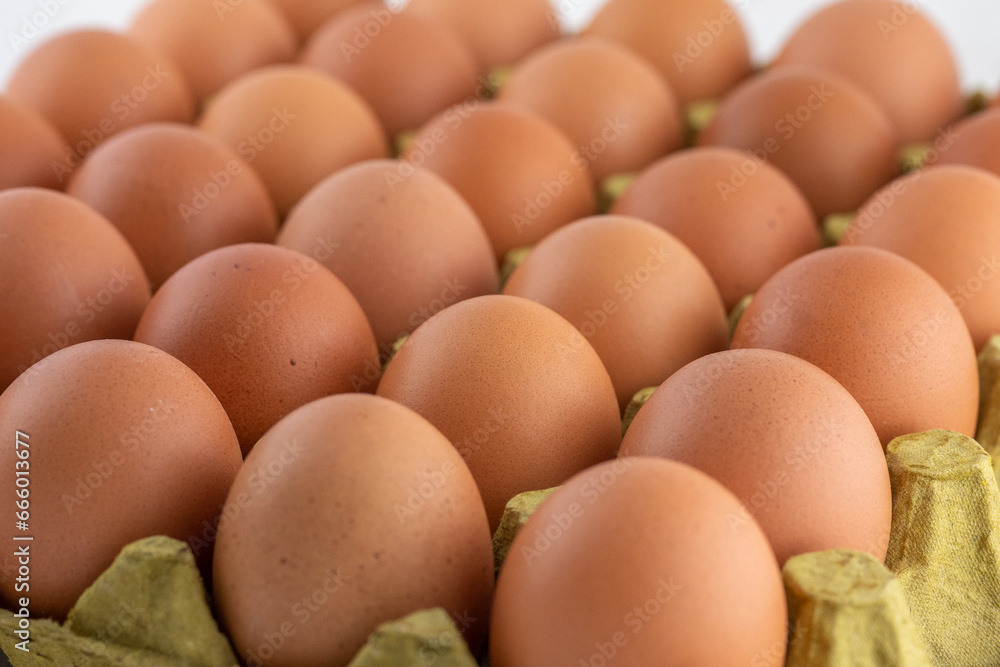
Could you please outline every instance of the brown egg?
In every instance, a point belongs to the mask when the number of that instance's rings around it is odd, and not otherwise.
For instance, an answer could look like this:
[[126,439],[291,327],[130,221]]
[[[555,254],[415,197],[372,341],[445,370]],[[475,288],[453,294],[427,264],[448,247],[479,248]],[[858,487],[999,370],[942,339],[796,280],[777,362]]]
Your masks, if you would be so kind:
[[918,3],[889,0],[839,0],[820,9],[797,28],[772,65],[801,64],[821,67],[849,79],[870,94],[884,109],[895,126],[902,141],[908,143],[926,140],[960,115],[963,105],[958,68],[949,45],[937,28],[921,11]]
[[613,385],[595,350],[570,324],[552,311],[525,299],[507,296],[485,296],[461,302],[431,317],[410,336],[387,367],[376,393],[410,407],[430,421],[453,443],[470,467],[484,500],[492,531],[497,528],[505,503],[519,492],[554,487],[586,467],[614,456],[620,443],[620,417]]
[[865,410],[884,446],[895,436],[941,428],[971,435],[975,429],[978,406],[978,378],[976,356],[969,331],[947,293],[922,268],[899,256],[876,248],[840,247],[817,251],[799,259],[775,274],[758,292],[740,319],[732,343],[733,348],[762,348],[787,352],[815,364],[843,385]]
[[934,141],[930,164],[963,164],[988,170],[1000,176],[1000,152],[997,148],[1000,143],[1000,109],[988,109],[963,120]]
[[504,288],[504,294],[531,299],[559,313],[578,329],[577,344],[586,339],[598,353],[611,378],[622,410],[640,389],[657,385],[690,361],[728,347],[727,313],[711,277],[691,251],[667,232],[647,222],[623,216],[595,216],[575,222],[546,237],[515,270]]
[[899,139],[891,122],[875,101],[862,90],[846,79],[814,67],[791,65],[760,74],[740,86],[724,99],[712,122],[699,137],[698,144],[724,146],[748,151],[760,159],[769,161],[788,175],[802,191],[819,217],[853,211],[873,192],[899,173],[898,156]]
[[269,0],[271,4],[278,8],[288,19],[298,34],[300,41],[305,41],[316,29],[339,13],[350,7],[366,0]]
[[490,656],[492,667],[535,667],[543,665],[658,667],[665,666],[784,665],[787,626],[786,602],[779,567],[762,531],[731,493],[706,475],[685,465],[659,459],[634,457],[600,464],[580,473],[542,503],[516,537],[498,578],[490,637]]
[[300,57],[302,64],[320,69],[346,83],[359,93],[371,107],[388,133],[393,136],[405,131],[417,129],[437,113],[475,93],[478,71],[475,58],[461,39],[447,26],[407,13],[393,13],[380,1],[363,4],[345,11],[324,25],[313,35]]
[[910,260],[928,272],[947,292],[960,311],[971,333],[976,350],[981,349],[993,334],[1000,334],[1000,280],[994,281],[1000,274],[1000,259],[991,251],[1000,247],[1000,178],[989,172],[962,165],[949,165],[922,170],[896,180],[875,195],[864,205],[841,241],[841,245],[863,245],[885,249]]
[[769,350],[749,349],[725,351],[698,359],[674,374],[653,393],[628,428],[618,456],[658,456],[691,465],[725,485],[754,517],[767,536],[780,564],[796,554],[833,549],[865,550],[882,562],[886,555],[892,512],[892,501],[888,470],[879,438],[864,411],[842,385],[817,367],[792,355]]
[[136,251],[155,290],[174,272],[191,260],[215,248],[243,242],[273,242],[277,227],[276,215],[266,189],[257,174],[227,146],[208,134],[185,125],[154,123],[131,129],[117,135],[96,149],[75,172],[67,188],[67,193],[83,201],[108,218],[123,234]]
[[587,159],[594,177],[599,180],[616,173],[637,171],[662,155],[680,147],[683,142],[682,124],[677,99],[655,69],[640,57],[614,42],[594,37],[558,42],[537,51],[518,64],[500,90],[498,99],[534,112],[550,121],[570,138]]
[[254,71],[231,82],[210,101],[199,123],[201,129],[217,137],[236,151],[242,159],[251,164],[266,184],[282,219],[302,196],[325,177],[341,168],[363,160],[387,156],[388,140],[370,108],[346,85],[310,68],[295,66],[273,66]]
[[0,93],[0,190],[17,187],[38,187],[62,189],[63,182],[54,166],[65,157],[65,141],[48,121],[33,111],[18,104]]
[[202,0],[151,0],[140,12],[133,21],[130,31],[131,36],[158,49],[176,63],[189,83],[196,98],[203,101],[230,81],[251,70],[267,65],[290,61],[294,56],[298,43],[298,37],[284,15],[267,0],[240,0],[236,2],[206,2]]
[[463,196],[482,221],[498,259],[502,259],[511,249],[532,245],[560,226],[594,213],[596,205],[592,178],[586,157],[576,150],[569,139],[548,122],[534,114],[503,104],[472,102],[452,107],[423,127],[402,157],[412,165],[426,168],[438,174]]
[[752,70],[748,42],[738,15],[725,0],[609,0],[584,31],[585,35],[609,38],[630,47],[656,67],[683,104],[720,97],[742,79],[750,75]]
[[315,188],[294,208],[279,235],[278,244],[314,257],[342,280],[361,304],[372,327],[384,361],[391,357],[393,343],[413,330],[432,315],[461,300],[498,292],[498,277],[496,261],[489,240],[473,211],[449,185],[428,170],[413,169],[405,179],[399,175],[402,163],[385,159],[356,164],[332,175]]
[[125,129],[153,121],[190,122],[194,113],[194,99],[179,67],[162,54],[127,36],[101,30],[82,30],[63,34],[42,44],[25,58],[13,73],[7,87],[7,93],[11,99],[32,109],[47,119],[69,143],[68,152],[54,169],[60,180],[71,172],[88,153],[112,135]]
[[450,612],[474,652],[481,646],[486,632],[493,582],[492,544],[485,511],[470,471],[446,438],[427,421],[405,407],[374,396],[344,395],[320,399],[298,409],[270,429],[248,458],[227,499],[219,531],[214,566],[215,599],[225,627],[246,664],[265,664],[271,667],[346,666],[378,625],[421,609],[441,607]]
[[[18,498],[13,480],[16,463],[27,460],[30,500],[24,512],[28,530],[16,532],[12,516],[4,539],[29,535],[33,541],[7,543],[30,548],[30,599],[32,616],[63,619],[79,596],[112,562],[124,545],[147,536],[162,535],[192,541],[203,522],[214,521],[242,462],[234,431],[217,399],[195,373],[166,353],[131,341],[105,340],[86,342],[61,350],[32,367],[0,395],[0,428],[9,435],[0,449],[0,460],[12,477],[0,495],[13,514]],[[15,589],[14,577],[0,578],[0,595],[6,607],[25,594],[27,589]]]
[[539,47],[558,38],[560,34],[559,20],[547,0],[411,0],[406,6],[406,12],[439,22],[452,28],[468,45],[484,70],[497,67],[511,65]]
[[173,275],[154,296],[139,323],[134,339],[169,352],[192,368],[214,390],[233,423],[244,455],[277,420],[305,403],[331,394],[374,389],[371,368],[378,369],[375,341],[363,312],[343,283],[311,257],[274,245],[242,244],[214,250],[189,263]]
[[650,166],[613,205],[612,213],[637,217],[650,221],[674,235],[700,259],[718,287],[727,309],[731,310],[743,297],[754,292],[775,272],[795,259],[820,247],[816,219],[803,195],[780,170],[744,152],[723,148],[696,148],[671,155]]
[[84,341],[107,338],[130,339],[151,296],[148,282],[138,257],[116,228],[91,208],[68,196],[47,189],[17,188],[0,192],[0,293],[4,294],[0,309],[0,392],[31,366],[56,351]]

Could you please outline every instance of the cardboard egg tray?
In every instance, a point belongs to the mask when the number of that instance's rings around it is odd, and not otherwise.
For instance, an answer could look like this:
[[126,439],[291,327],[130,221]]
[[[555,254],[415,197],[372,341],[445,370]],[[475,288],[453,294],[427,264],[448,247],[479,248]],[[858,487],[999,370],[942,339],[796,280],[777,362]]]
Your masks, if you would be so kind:
[[[939,430],[898,437],[888,445],[886,454],[892,488],[892,526],[884,565],[867,553],[839,550],[805,554],[791,558],[782,570],[790,613],[787,667],[899,666],[904,667],[981,667],[1000,664],[1000,382],[1000,339],[997,335],[980,354],[981,406],[977,440],[954,432]],[[0,646],[14,667],[89,667],[93,666],[178,667],[229,667],[240,664],[213,616],[201,576],[188,546],[170,537],[151,537],[126,546],[111,567],[83,594],[62,625],[49,620],[31,619],[31,654],[14,650],[19,619],[10,611],[0,610]],[[374,632],[349,667],[407,667],[432,664],[439,667],[478,667],[446,611],[432,608],[383,625]],[[494,539],[495,566],[498,572],[517,532],[554,489],[519,494],[509,502]],[[626,413],[624,428],[652,390],[643,390]],[[765,658],[757,667],[772,665]]]

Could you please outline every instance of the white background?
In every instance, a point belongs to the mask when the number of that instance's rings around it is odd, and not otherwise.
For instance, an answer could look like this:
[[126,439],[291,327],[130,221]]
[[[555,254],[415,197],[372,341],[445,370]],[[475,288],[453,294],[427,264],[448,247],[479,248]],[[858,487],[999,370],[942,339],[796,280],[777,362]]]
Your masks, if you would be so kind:
[[[12,70],[25,53],[46,39],[65,30],[85,26],[101,26],[123,30],[146,0],[0,0],[0,84],[5,84]],[[967,89],[983,88],[992,93],[1000,86],[1000,2],[996,0],[905,0],[918,6],[934,19],[948,37],[959,63]],[[776,53],[783,41],[800,21],[829,0],[730,0],[741,15],[751,40],[756,59],[763,64]],[[572,27],[585,24],[603,0],[563,0],[580,9],[572,21]],[[44,25],[25,47],[17,48],[11,43],[11,34],[21,35],[26,23],[33,18]],[[41,13],[46,8],[55,15],[50,19]]]

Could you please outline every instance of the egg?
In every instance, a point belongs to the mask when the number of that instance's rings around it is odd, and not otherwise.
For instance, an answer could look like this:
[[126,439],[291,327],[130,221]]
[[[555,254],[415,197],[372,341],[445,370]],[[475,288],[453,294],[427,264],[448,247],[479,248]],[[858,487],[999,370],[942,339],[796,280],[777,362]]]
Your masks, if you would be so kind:
[[958,123],[947,132],[934,141],[930,164],[963,164],[988,170],[1000,177],[1000,154],[995,147],[1000,144],[1000,110],[991,108],[976,114]]
[[0,192],[0,290],[4,295],[0,308],[0,392],[35,363],[63,348],[89,340],[109,338],[130,339],[150,298],[150,289],[142,266],[133,249],[111,223],[85,204],[61,193],[35,188],[15,188]]
[[426,169],[413,169],[403,178],[404,162],[376,159],[355,165],[331,175],[309,193],[289,215],[276,243],[314,257],[344,282],[363,308],[380,347],[380,356],[387,361],[392,354],[392,345],[438,311],[462,300],[499,291],[496,261],[487,236],[474,212],[448,184]]
[[514,271],[504,288],[504,294],[532,299],[565,317],[596,350],[611,378],[622,410],[640,389],[657,385],[691,360],[728,347],[728,332],[725,308],[710,275],[690,250],[670,234],[643,220],[621,216],[597,216],[580,220],[560,229],[544,239]]
[[560,226],[594,213],[596,206],[593,180],[588,161],[562,132],[537,115],[505,104],[474,101],[451,108],[433,119],[421,129],[402,157],[415,167],[423,167],[437,174],[456,189],[477,214],[485,228],[498,259],[502,260],[511,249],[532,245]]
[[269,242],[274,240],[277,228],[276,215],[265,186],[253,170],[230,148],[208,134],[180,124],[153,123],[123,131],[95,149],[73,175],[67,188],[67,193],[86,203],[105,216],[120,230],[138,254],[154,290],[179,268],[202,254],[219,247],[244,242]]
[[878,192],[862,207],[841,241],[841,245],[860,245],[881,248],[907,258],[928,272],[947,292],[964,317],[977,350],[982,349],[992,335],[1000,333],[1000,283],[992,281],[1000,272],[1000,262],[990,250],[1000,247],[1000,176],[960,164],[926,169],[898,179]]
[[450,26],[464,40],[476,57],[483,70],[511,65],[541,46],[558,38],[560,33],[558,17],[547,0],[505,0],[501,3],[494,0],[410,0],[404,11]]
[[194,113],[194,98],[180,68],[161,53],[127,36],[101,30],[80,30],[62,34],[43,43],[25,57],[13,72],[7,86],[7,94],[12,100],[33,110],[48,120],[69,143],[66,155],[53,168],[60,179],[71,172],[88,153],[112,135],[125,129],[153,121],[190,122]]
[[863,247],[839,247],[816,251],[789,264],[765,283],[739,320],[732,342],[732,348],[761,348],[787,352],[815,364],[843,385],[866,412],[884,447],[893,437],[940,428],[972,435],[976,425],[979,389],[976,356],[970,333],[950,296],[927,272],[906,259],[882,249]]
[[223,623],[245,663],[284,667],[321,665],[346,666],[378,625],[424,608],[444,607],[452,616],[474,652],[483,644],[493,586],[492,546],[485,510],[469,470],[446,438],[427,421],[405,407],[374,396],[344,395],[320,399],[296,410],[271,428],[247,459],[229,493],[219,528],[213,576],[216,603]]
[[801,64],[817,66],[849,79],[870,94],[885,110],[905,144],[927,140],[940,128],[955,120],[962,112],[963,104],[958,67],[947,41],[916,3],[893,0],[840,0],[822,8],[801,24],[786,42],[771,66]]
[[213,250],[185,265],[163,285],[150,302],[136,329],[135,340],[165,350],[192,368],[218,396],[232,422],[245,455],[268,428],[296,408],[318,398],[332,394],[374,389],[379,369],[374,336],[360,306],[342,282],[310,256],[267,244],[240,244]]
[[129,33],[133,37],[158,49],[178,65],[197,100],[203,100],[216,92],[228,82],[253,69],[292,60],[298,45],[298,38],[285,16],[275,8],[269,0],[245,0],[207,3],[203,0],[153,0],[146,4],[133,20]]
[[738,14],[725,0],[609,0],[582,34],[607,38],[620,42],[644,57],[657,68],[683,104],[719,98],[740,81],[751,74],[752,68],[748,42]]
[[575,40],[558,42],[536,51],[517,65],[500,89],[498,99],[532,111],[549,120],[572,140],[587,159],[594,177],[600,181],[612,174],[637,171],[659,157],[680,147],[684,141],[679,107],[675,96],[654,68],[633,52],[613,42],[595,37],[585,37]]
[[888,470],[879,438],[861,406],[837,381],[815,366],[790,354],[760,349],[739,349],[708,355],[690,363],[663,383],[641,408],[625,434],[619,456],[657,456],[691,465],[725,485],[754,517],[766,534],[780,564],[797,554],[834,549],[865,550],[883,562],[886,552],[893,510]]
[[344,11],[322,26],[310,39],[299,58],[302,64],[317,68],[348,84],[365,99],[391,137],[418,128],[439,112],[476,93],[478,68],[475,58],[465,44],[449,27],[406,12],[394,14],[380,2],[369,2]]
[[520,492],[554,487],[586,467],[615,456],[620,442],[620,417],[614,387],[595,350],[569,323],[551,310],[526,299],[494,295],[465,300],[436,314],[415,330],[386,368],[376,394],[406,405],[428,420],[447,437],[466,461],[483,497],[492,530],[497,528],[505,503]]
[[366,0],[268,0],[271,4],[278,8],[286,17],[296,31],[301,41],[305,41],[316,29],[339,13]]
[[762,531],[731,493],[706,475],[681,463],[642,457],[633,457],[597,465],[576,475],[541,504],[516,537],[498,578],[490,635],[490,663],[495,667],[531,667],[545,665],[658,667],[667,664],[698,666],[784,664],[787,625],[785,597],[778,565]]
[[18,104],[5,95],[0,95],[0,155],[4,156],[0,164],[0,190],[18,187],[41,187],[62,190],[64,183],[52,165],[63,159],[65,141],[48,121],[33,111]]
[[662,159],[644,170],[612,207],[611,213],[646,219],[675,236],[691,250],[705,266],[720,291],[727,309],[731,310],[745,296],[754,292],[773,274],[796,258],[818,249],[819,243],[815,217],[801,192],[779,169],[744,152],[725,148],[705,147],[683,151]]
[[277,65],[256,70],[235,80],[222,89],[209,103],[198,124],[201,129],[223,141],[256,170],[267,186],[281,218],[314,186],[331,173],[356,162],[387,156],[388,143],[384,132],[370,108],[358,95],[344,84],[312,69],[299,66]]
[[[125,545],[144,536],[165,535],[192,542],[204,523],[214,521],[242,462],[236,437],[223,409],[208,387],[186,365],[160,350],[129,341],[101,340],[72,345],[35,364],[0,395],[0,428],[9,435],[0,448],[0,461],[11,473],[12,482],[3,485],[0,495],[7,507],[14,508],[18,498],[13,480],[15,468],[27,471],[29,480],[28,531],[15,533],[12,519],[7,537],[30,535],[30,599],[32,616],[63,619],[80,595],[111,563]],[[15,587],[14,577],[0,578],[0,596],[7,607],[29,590]]]
[[898,174],[899,138],[893,125],[882,109],[868,94],[845,78],[811,66],[789,66],[764,72],[738,87],[723,100],[714,118],[698,139],[699,145],[728,147],[749,151],[759,159],[769,161],[784,172],[801,190],[819,217],[853,211],[872,193]]

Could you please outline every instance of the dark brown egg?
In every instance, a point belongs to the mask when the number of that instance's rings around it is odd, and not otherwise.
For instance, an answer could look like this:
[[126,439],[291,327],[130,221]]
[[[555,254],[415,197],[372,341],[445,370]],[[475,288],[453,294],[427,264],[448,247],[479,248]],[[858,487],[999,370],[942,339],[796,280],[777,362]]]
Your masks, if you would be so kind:
[[65,184],[65,173],[59,174],[57,166],[65,157],[65,141],[50,123],[33,111],[14,102],[8,96],[0,95],[0,181],[0,190],[17,187],[39,187],[62,189]]
[[593,183],[587,160],[564,134],[539,116],[506,104],[484,103],[475,100],[451,107],[424,126],[402,157],[412,165],[426,168],[442,177],[464,197],[483,223],[498,258],[502,260],[510,249],[532,245],[555,229],[574,220],[593,214],[596,206]]
[[730,149],[705,147],[680,152],[663,159],[646,169],[612,207],[612,213],[637,217],[652,222],[675,236],[699,258],[717,285],[727,308],[731,310],[745,296],[754,292],[775,272],[798,257],[817,249],[820,243],[815,217],[801,192],[780,170],[748,153]]
[[267,65],[290,61],[297,47],[298,37],[284,15],[268,0],[240,0],[236,2],[206,2],[202,0],[151,0],[133,20],[130,33],[133,37],[158,49],[178,65],[189,83],[196,98],[203,100],[243,73]]
[[393,344],[440,310],[465,299],[498,292],[497,265],[489,240],[473,211],[450,186],[430,171],[414,168],[405,178],[400,175],[404,163],[380,159],[358,164],[331,175],[309,193],[289,215],[276,243],[316,258],[346,284],[365,311],[385,361],[391,356]]
[[47,119],[69,143],[69,150],[57,172],[60,178],[71,172],[88,153],[112,135],[127,128],[154,121],[190,122],[194,114],[194,98],[180,68],[165,55],[127,36],[101,30],[83,30],[63,34],[42,44],[20,63],[8,83],[7,93],[11,99],[32,109]]
[[373,112],[357,94],[344,84],[310,68],[295,66],[272,66],[251,72],[230,83],[211,100],[199,122],[200,128],[223,141],[256,170],[267,186],[281,219],[314,186],[328,175],[355,162],[387,156],[388,141]]
[[[30,535],[30,600],[32,616],[64,618],[77,599],[112,562],[125,545],[147,536],[164,535],[195,544],[204,524],[215,521],[242,461],[236,436],[222,406],[204,382],[180,361],[157,349],[129,341],[103,340],[80,343],[62,350],[36,364],[0,395],[0,427],[7,435],[0,450],[0,463],[10,471],[11,482],[0,486],[0,498],[13,512],[18,499],[14,482],[15,462],[27,460],[29,476],[28,531],[15,534]],[[0,594],[6,607],[28,592],[15,587],[14,576],[0,578]],[[3,536],[8,542],[15,533],[13,517]],[[211,553],[199,549],[206,562]]]
[[530,52],[559,37],[560,29],[558,18],[551,6],[546,0],[422,0],[410,0],[405,11],[449,26],[464,40],[477,58],[483,69],[512,65]]
[[478,68],[474,57],[462,40],[447,26],[407,12],[393,14],[380,2],[369,2],[347,10],[321,27],[309,41],[300,57],[301,64],[317,68],[347,83],[367,101],[388,133],[393,136],[405,131],[417,129],[437,113],[475,93]]
[[311,257],[274,245],[242,244],[213,250],[184,266],[164,284],[151,301],[136,330],[135,340],[163,349],[188,365],[213,389],[231,419],[244,453],[248,452],[269,427],[297,407],[326,395],[374,389],[379,369],[375,341],[362,309],[341,281]]
[[584,468],[615,456],[621,437],[619,411],[613,385],[595,350],[567,321],[549,309],[525,299],[508,296],[484,296],[458,303],[429,319],[410,336],[387,367],[377,394],[406,405],[429,420],[451,441],[468,464],[483,496],[491,527],[495,531],[507,501],[518,493],[556,486]]
[[949,45],[937,28],[920,9],[919,3],[890,0],[840,0],[820,9],[795,30],[771,66],[801,64],[821,67],[849,79],[870,94],[885,110],[905,143],[924,141],[960,115],[963,104],[958,67]]
[[84,162],[71,179],[67,192],[106,216],[124,235],[139,256],[154,290],[179,268],[202,254],[219,247],[245,242],[273,242],[277,227],[276,215],[266,189],[257,174],[234,151],[214,137],[189,126],[155,123],[127,130],[98,147]]
[[5,294],[0,305],[0,392],[35,363],[59,350],[84,341],[109,338],[130,339],[150,298],[150,288],[139,258],[119,231],[108,221],[88,206],[66,195],[49,190],[30,188],[16,188],[0,192],[0,293]]
[[534,112],[550,121],[569,137],[588,160],[593,175],[599,181],[614,173],[637,171],[659,157],[680,147],[683,142],[682,124],[677,100],[657,71],[643,59],[626,48],[607,40],[592,37],[555,43],[532,54],[517,65],[499,91],[498,99]]
[[608,38],[624,44],[643,56],[659,70],[683,104],[719,98],[752,71],[748,42],[740,20],[734,9],[724,0],[609,0],[583,34]]
[[698,140],[699,145],[724,146],[749,151],[762,160],[767,160],[787,174],[807,198],[818,216],[854,211],[866,198],[898,173],[899,138],[888,116],[868,94],[847,79],[814,67],[790,65],[760,74],[738,87],[723,100],[717,114]]
[[1000,177],[1000,150],[996,150],[1000,143],[1000,108],[991,108],[965,119],[946,132],[938,136],[932,144],[932,153],[928,160],[929,164],[963,164],[988,170]]
[[575,326],[597,352],[610,374],[622,410],[639,390],[659,384],[678,369],[697,358],[726,348],[728,341],[726,311],[716,287],[706,269],[690,250],[670,234],[643,220],[621,216],[595,216],[569,224],[543,239],[514,271],[504,288],[505,294],[531,299],[557,312]]

